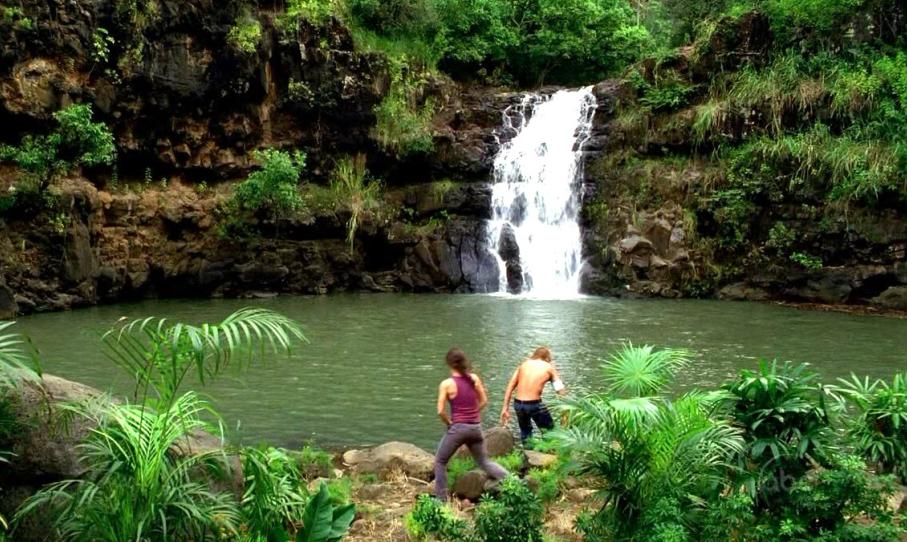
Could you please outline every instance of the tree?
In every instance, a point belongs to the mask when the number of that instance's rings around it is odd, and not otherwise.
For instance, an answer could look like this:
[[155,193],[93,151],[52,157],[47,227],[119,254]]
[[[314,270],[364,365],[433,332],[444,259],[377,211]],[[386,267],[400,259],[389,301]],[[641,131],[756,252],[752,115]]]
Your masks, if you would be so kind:
[[30,174],[37,180],[39,191],[45,190],[57,176],[82,166],[111,165],[117,152],[113,136],[106,124],[92,121],[93,113],[91,106],[86,104],[75,104],[55,113],[54,118],[57,123],[57,129],[49,135],[25,136],[19,146],[0,146],[0,160],[11,161]]

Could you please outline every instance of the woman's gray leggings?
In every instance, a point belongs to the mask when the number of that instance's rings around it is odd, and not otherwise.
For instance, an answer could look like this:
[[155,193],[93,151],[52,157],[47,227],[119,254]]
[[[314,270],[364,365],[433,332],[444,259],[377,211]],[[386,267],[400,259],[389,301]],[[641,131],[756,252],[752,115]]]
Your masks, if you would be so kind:
[[447,470],[447,465],[450,459],[462,445],[466,445],[470,451],[477,464],[481,468],[493,479],[500,480],[507,476],[508,472],[498,464],[488,459],[485,448],[481,425],[475,424],[456,423],[451,425],[439,444],[435,459],[434,469],[435,481],[435,495],[442,501],[446,501],[448,497]]

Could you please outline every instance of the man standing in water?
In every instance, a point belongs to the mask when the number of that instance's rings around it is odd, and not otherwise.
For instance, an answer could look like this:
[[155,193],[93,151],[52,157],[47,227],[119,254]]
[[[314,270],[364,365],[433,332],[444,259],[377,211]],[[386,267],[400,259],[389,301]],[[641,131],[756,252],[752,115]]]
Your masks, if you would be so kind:
[[515,390],[517,395],[513,402],[520,430],[520,436],[524,446],[533,433],[532,425],[533,421],[541,432],[555,427],[550,413],[541,400],[544,387],[548,382],[552,383],[556,392],[563,396],[566,392],[565,387],[553,363],[550,349],[546,347],[539,347],[534,352],[531,357],[523,362],[514,373],[506,389],[503,409],[501,413],[501,425],[508,425],[510,418],[509,406]]

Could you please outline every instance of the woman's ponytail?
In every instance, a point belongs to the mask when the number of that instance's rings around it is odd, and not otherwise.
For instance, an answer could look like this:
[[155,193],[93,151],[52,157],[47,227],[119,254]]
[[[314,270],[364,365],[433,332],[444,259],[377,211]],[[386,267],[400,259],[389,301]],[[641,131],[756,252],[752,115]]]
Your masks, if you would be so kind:
[[464,352],[460,348],[454,347],[449,350],[446,356],[446,362],[448,366],[464,376],[469,377],[469,381],[474,385],[476,385],[471,372],[472,366],[470,361]]

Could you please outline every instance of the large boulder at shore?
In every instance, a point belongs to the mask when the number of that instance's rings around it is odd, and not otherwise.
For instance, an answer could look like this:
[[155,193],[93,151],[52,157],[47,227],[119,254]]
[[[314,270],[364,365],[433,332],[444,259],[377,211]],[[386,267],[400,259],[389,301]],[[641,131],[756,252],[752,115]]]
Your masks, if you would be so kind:
[[[489,429],[483,432],[485,441],[486,452],[488,456],[497,457],[507,455],[513,451],[515,447],[515,439],[513,434],[508,428],[498,426]],[[457,451],[457,456],[464,457],[471,456],[468,447],[463,446]]]
[[62,423],[56,407],[59,403],[77,403],[98,396],[101,392],[89,386],[50,375],[44,375],[41,381],[21,383],[9,397],[15,413],[15,419],[21,429],[10,442],[4,443],[14,454],[0,479],[5,481],[21,479],[59,479],[79,477],[83,471],[78,458],[78,445],[92,429],[90,423],[83,418],[72,416]]
[[389,442],[373,448],[361,450],[350,450],[344,453],[342,457],[343,462],[358,473],[367,473],[385,476],[395,471],[402,472],[409,476],[427,481],[433,472],[434,456],[430,453],[412,444],[403,442]]
[[[82,476],[85,470],[81,463],[79,446],[95,427],[92,421],[80,416],[62,416],[59,405],[65,403],[81,403],[103,395],[101,391],[86,385],[46,374],[34,381],[23,381],[7,395],[19,430],[11,437],[0,443],[0,449],[9,450],[13,453],[7,464],[0,468],[0,514],[10,517],[24,500],[46,484]],[[177,455],[187,455],[220,450],[224,447],[221,439],[208,433],[196,432],[189,438],[177,444],[172,451]],[[228,459],[230,477],[218,479],[199,473],[200,477],[207,481],[213,490],[228,491],[241,494],[243,481],[241,465],[238,457],[230,455]],[[18,526],[15,539],[23,542],[46,539],[46,520],[40,515]]]

